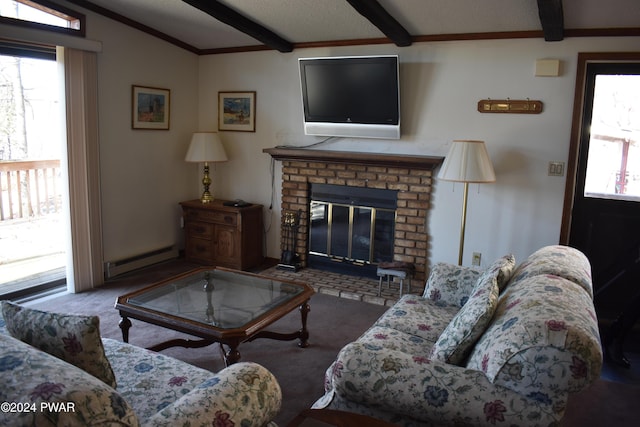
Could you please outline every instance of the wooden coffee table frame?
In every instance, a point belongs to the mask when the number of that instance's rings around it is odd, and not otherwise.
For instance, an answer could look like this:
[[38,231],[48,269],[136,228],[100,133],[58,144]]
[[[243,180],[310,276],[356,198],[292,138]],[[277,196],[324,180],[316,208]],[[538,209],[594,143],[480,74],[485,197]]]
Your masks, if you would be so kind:
[[[299,339],[298,347],[304,348],[308,346],[307,316],[310,310],[309,301],[314,291],[308,284],[283,280],[255,274],[218,267],[205,267],[196,269],[154,284],[139,290],[118,297],[115,304],[115,309],[119,310],[121,318],[119,325],[121,329],[124,343],[129,341],[129,330],[132,325],[131,318],[194,336],[199,337],[199,340],[183,339],[174,339],[149,347],[150,350],[159,351],[176,346],[181,346],[187,348],[201,348],[218,342],[223,353],[226,366],[239,362],[241,356],[238,348],[241,343],[248,342],[261,338],[288,341]],[[154,310],[134,305],[128,303],[128,299],[175,281],[200,272],[213,270],[223,271],[286,283],[302,287],[303,291],[289,300],[273,308],[241,327],[229,329],[225,329]],[[297,331],[290,333],[281,333],[264,330],[270,325],[295,309],[300,309],[302,327]],[[228,347],[226,352],[224,346]]]

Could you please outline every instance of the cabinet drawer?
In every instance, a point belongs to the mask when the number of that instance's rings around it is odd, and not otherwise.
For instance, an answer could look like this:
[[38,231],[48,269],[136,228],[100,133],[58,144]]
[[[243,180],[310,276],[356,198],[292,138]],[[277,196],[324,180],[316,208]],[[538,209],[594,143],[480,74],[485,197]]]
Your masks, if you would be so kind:
[[186,242],[185,249],[185,255],[188,260],[196,260],[203,261],[206,263],[210,263],[214,258],[214,253],[213,242],[204,239],[192,238]]
[[228,225],[237,225],[237,216],[235,213],[221,212],[210,211],[191,209],[186,214],[186,219],[189,221],[201,221],[210,222]]
[[214,225],[200,222],[191,222],[186,224],[186,229],[187,235],[194,238],[209,239],[213,237],[213,226]]

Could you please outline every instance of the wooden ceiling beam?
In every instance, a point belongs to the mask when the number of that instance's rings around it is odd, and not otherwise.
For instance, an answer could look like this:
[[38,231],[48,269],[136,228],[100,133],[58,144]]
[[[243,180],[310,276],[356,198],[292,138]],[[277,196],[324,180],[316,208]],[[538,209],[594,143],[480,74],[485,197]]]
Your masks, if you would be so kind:
[[347,0],[350,5],[359,13],[366,18],[377,27],[393,42],[398,46],[403,47],[411,45],[413,40],[408,31],[375,0]]
[[270,30],[230,8],[216,0],[182,0],[186,3],[208,14],[218,20],[254,38],[269,47],[284,53],[293,51],[293,44],[279,36]]
[[545,41],[561,41],[564,37],[564,24],[562,0],[537,0],[539,15],[544,35]]

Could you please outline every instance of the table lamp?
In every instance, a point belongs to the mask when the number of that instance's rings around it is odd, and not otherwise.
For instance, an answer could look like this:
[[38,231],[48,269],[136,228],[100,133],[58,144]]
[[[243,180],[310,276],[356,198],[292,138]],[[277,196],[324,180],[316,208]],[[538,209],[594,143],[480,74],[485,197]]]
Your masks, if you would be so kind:
[[466,220],[468,188],[468,183],[481,183],[496,182],[495,173],[487,151],[483,141],[469,140],[454,140],[446,157],[441,167],[438,178],[445,181],[461,182],[464,183],[464,189],[459,252],[458,264],[462,266]]
[[199,132],[193,134],[188,151],[184,161],[191,162],[204,163],[204,169],[202,182],[204,189],[201,199],[201,203],[209,203],[214,200],[213,195],[208,191],[212,181],[209,175],[209,162],[223,162],[228,160],[226,153],[217,132]]

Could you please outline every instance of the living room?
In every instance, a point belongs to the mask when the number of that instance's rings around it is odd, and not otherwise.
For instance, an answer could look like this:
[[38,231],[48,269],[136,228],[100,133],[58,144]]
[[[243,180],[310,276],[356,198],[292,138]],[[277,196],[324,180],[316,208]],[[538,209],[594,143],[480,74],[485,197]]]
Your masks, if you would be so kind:
[[[317,149],[444,156],[453,139],[484,139],[496,172],[496,183],[471,186],[465,245],[468,249],[464,263],[470,264],[471,251],[482,253],[482,266],[509,250],[521,258],[543,245],[558,242],[562,217],[566,176],[548,176],[548,165],[550,161],[568,162],[577,57],[578,52],[634,51],[638,37],[574,37],[551,43],[537,38],[416,43],[402,49],[391,44],[300,49],[286,54],[270,51],[248,52],[199,56],[150,35],[90,11],[81,9],[87,16],[87,39],[99,41],[98,84],[100,132],[100,179],[104,262],[123,259],[171,245],[183,247],[179,202],[197,198],[201,192],[200,168],[184,161],[192,132],[217,130],[219,91],[256,91],[256,132],[220,132],[229,161],[212,167],[212,190],[217,199],[241,199],[265,206],[265,256],[280,258],[280,166],[277,162],[272,177],[270,156],[262,150],[280,145],[301,147],[319,142],[322,138],[304,135],[297,60],[304,57],[399,54],[401,91],[402,137],[396,140],[334,138]],[[429,223],[431,260],[455,262],[458,252],[459,217],[450,213],[460,211],[462,192],[455,184],[434,181]],[[164,131],[131,129],[131,88],[132,84],[171,89],[170,130]],[[542,99],[544,106],[542,114],[479,114],[476,102],[486,99]],[[559,59],[560,69],[558,77],[535,77],[536,59]]]
[[[200,195],[199,168],[183,161],[193,131],[216,131],[218,91],[256,91],[256,133],[226,132],[220,133],[230,161],[214,166],[212,190],[218,199],[241,199],[265,206],[266,256],[278,259],[280,252],[280,218],[278,186],[272,189],[271,158],[261,150],[281,145],[306,146],[320,139],[303,135],[297,59],[303,57],[344,55],[399,54],[401,63],[402,138],[398,141],[339,140],[325,144],[324,149],[444,156],[452,139],[484,139],[498,175],[495,184],[472,186],[465,247],[492,261],[507,249],[522,257],[545,244],[559,241],[566,178],[547,176],[548,161],[567,162],[577,56],[578,52],[634,50],[637,37],[569,39],[554,44],[538,39],[469,41],[418,44],[402,49],[391,45],[309,49],[283,54],[270,51],[212,55],[199,57],[153,37],[89,12],[88,37],[103,42],[99,57],[100,141],[104,250],[104,261],[117,260],[173,244],[181,245],[180,210],[177,202],[196,198]],[[460,211],[461,191],[453,185],[435,182],[432,201],[433,209],[429,220],[431,260],[456,261],[458,243],[459,217],[450,213]],[[133,83],[171,89],[171,129],[167,132],[131,130],[129,117],[130,87]],[[545,107],[541,115],[484,115],[477,112],[476,103],[485,98],[543,99]],[[535,77],[535,60],[543,58],[559,58],[562,71],[559,77]],[[278,184],[282,177],[277,164],[273,181]]]
[[[262,150],[280,146],[306,147],[325,139],[303,134],[298,58],[361,55],[399,55],[400,62],[402,133],[400,140],[334,138],[314,148],[343,151],[434,156],[445,156],[453,139],[480,139],[486,143],[496,174],[496,183],[470,185],[464,264],[471,265],[471,252],[480,253],[482,268],[507,252],[522,260],[542,246],[558,243],[561,229],[567,176],[548,176],[548,162],[568,163],[578,56],[580,52],[637,52],[640,36],[604,37],[569,37],[555,43],[539,38],[524,38],[419,42],[407,47],[384,44],[303,48],[286,54],[271,50],[200,55],[67,1],[59,1],[66,7],[79,10],[87,16],[87,40],[97,41],[101,224],[103,263],[125,259],[169,246],[184,248],[180,202],[198,198],[201,193],[201,166],[183,161],[193,132],[218,130],[218,92],[256,91],[256,132],[219,132],[229,160],[212,166],[212,191],[217,199],[241,199],[264,206],[265,256],[277,260],[281,253],[281,165]],[[456,263],[458,254],[462,192],[460,185],[433,180],[429,221],[429,265],[441,261]],[[132,85],[170,89],[170,128],[166,131],[131,129],[131,89]],[[544,106],[542,114],[481,114],[476,110],[479,99],[540,99]],[[559,60],[558,76],[535,76],[537,59]]]

